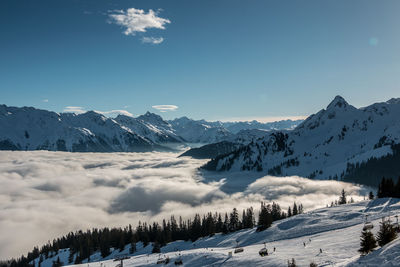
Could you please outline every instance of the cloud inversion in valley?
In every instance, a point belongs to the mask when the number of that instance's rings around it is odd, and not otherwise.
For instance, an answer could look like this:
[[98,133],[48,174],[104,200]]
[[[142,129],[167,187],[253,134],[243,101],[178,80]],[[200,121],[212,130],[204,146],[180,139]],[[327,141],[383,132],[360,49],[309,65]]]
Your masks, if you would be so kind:
[[187,158],[177,158],[177,154],[169,153],[76,153],[37,151],[29,152],[15,152],[5,151],[0,153],[0,255],[0,259],[15,257],[27,252],[37,245],[44,245],[47,241],[73,231],[95,227],[136,225],[139,220],[148,222],[169,218],[172,214],[186,218],[210,211],[230,211],[234,206],[240,210],[252,206],[258,210],[260,200],[277,201],[284,208],[295,200],[303,203],[306,209],[310,209],[324,206],[337,198],[343,187],[357,200],[357,195],[366,193],[359,186],[333,181],[314,181],[298,177],[263,177],[256,180],[242,178],[245,190],[234,193],[223,192],[223,187],[230,183],[229,178],[221,180],[222,174],[216,175],[217,179],[213,181],[204,179],[196,169],[206,161]]

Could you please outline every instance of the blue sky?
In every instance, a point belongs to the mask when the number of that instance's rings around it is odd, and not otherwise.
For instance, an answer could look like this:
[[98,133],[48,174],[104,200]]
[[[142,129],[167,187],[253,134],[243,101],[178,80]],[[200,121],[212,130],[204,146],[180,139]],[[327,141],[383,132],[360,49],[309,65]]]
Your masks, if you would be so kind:
[[[209,0],[193,1],[181,0],[109,1],[99,0],[39,1],[1,0],[0,8],[0,103],[16,106],[31,106],[60,112],[71,107],[101,111],[124,110],[136,116],[150,110],[168,118],[187,116],[197,119],[220,120],[241,120],[250,119],[271,120],[296,116],[305,116],[324,108],[338,93],[355,106],[362,106],[400,96],[400,1],[340,0],[299,1],[295,0]],[[152,107],[157,105],[175,105],[164,113]],[[133,21],[128,9],[139,19]],[[149,17],[149,9],[155,12]]]

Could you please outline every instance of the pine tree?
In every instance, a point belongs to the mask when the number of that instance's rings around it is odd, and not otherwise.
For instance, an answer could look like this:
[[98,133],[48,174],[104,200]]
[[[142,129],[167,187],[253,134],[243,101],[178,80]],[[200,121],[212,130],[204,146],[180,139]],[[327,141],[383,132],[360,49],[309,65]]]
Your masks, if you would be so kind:
[[225,218],[222,229],[222,233],[225,234],[229,233],[229,221],[227,213],[225,213]]
[[72,248],[70,247],[69,251],[68,262],[69,263],[73,263],[74,256],[74,252]]
[[229,226],[229,231],[233,232],[239,229],[239,217],[238,212],[236,208],[235,207],[230,215]]
[[161,251],[160,244],[158,242],[154,242],[153,246],[152,253],[160,253]]
[[361,239],[360,243],[361,249],[360,247],[359,252],[363,255],[365,255],[372,251],[373,249],[377,247],[376,242],[376,240],[373,234],[368,230],[363,230],[361,234]]
[[290,205],[288,208],[288,212],[287,216],[290,217],[292,216],[292,213]]
[[241,227],[241,229],[246,228],[245,226],[247,219],[247,215],[245,209],[243,209],[242,216],[242,221],[240,229]]
[[217,233],[222,232],[223,226],[223,224],[221,214],[218,214],[218,217],[216,225],[216,231]]
[[384,177],[383,177],[378,187],[378,198],[393,197],[395,197],[396,191],[396,187],[392,179],[387,179]]
[[304,212],[304,208],[302,204],[300,203],[298,210],[299,215],[300,214],[303,214]]
[[202,228],[201,219],[199,214],[196,214],[190,227],[190,233],[192,242],[193,242],[199,238],[200,237],[201,237]]
[[279,220],[282,219],[282,214],[280,206],[277,203],[273,202],[272,204],[272,208],[271,213],[272,211],[272,217],[273,221]]
[[254,213],[253,208],[248,208],[246,212],[244,214],[242,224],[243,224],[243,228],[253,228],[255,223],[254,222]]
[[272,214],[271,205],[267,205],[263,202],[261,202],[261,207],[260,211],[259,216],[257,231],[262,231],[270,227],[273,221]]
[[374,195],[372,191],[370,191],[369,196],[369,200],[373,200],[374,199]]
[[296,203],[294,201],[293,207],[293,211],[292,209],[293,216],[297,215],[298,213],[298,208]]
[[110,245],[108,240],[106,238],[104,232],[103,235],[100,241],[100,250],[101,256],[102,258],[106,257],[111,253],[110,249]]
[[123,234],[121,234],[118,246],[118,249],[122,252],[124,250],[125,246],[125,242]]
[[388,221],[382,221],[380,224],[380,229],[377,234],[377,240],[380,247],[381,245],[381,247],[395,239],[397,236],[396,230],[394,228]]
[[136,252],[136,242],[133,240],[131,243],[130,250],[129,248],[129,253],[132,254]]
[[342,189],[341,196],[340,196],[338,204],[341,205],[346,204],[347,202],[346,193],[344,189]]
[[[39,260],[38,267],[42,265],[41,264],[43,261],[43,255],[41,254],[39,258]],[[72,261],[71,260],[71,262],[72,262]]]
[[146,223],[144,223],[142,230],[143,230],[142,233],[142,240],[141,240],[143,243],[143,247],[146,247],[148,245],[150,241],[148,228]]
[[400,177],[399,175],[397,183],[395,187],[395,190],[394,197],[399,198],[400,198]]

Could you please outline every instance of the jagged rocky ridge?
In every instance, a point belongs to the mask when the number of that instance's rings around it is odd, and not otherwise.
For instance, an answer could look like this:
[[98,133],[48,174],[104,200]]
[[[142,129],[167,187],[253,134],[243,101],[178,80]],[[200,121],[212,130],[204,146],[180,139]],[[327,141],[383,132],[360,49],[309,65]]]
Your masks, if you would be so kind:
[[[0,105],[0,150],[41,150],[87,152],[131,152],[160,151],[170,151],[171,144],[203,143],[207,144],[232,138],[241,134],[234,134],[225,128],[222,122],[195,121],[185,117],[171,121],[165,121],[159,116],[149,112],[136,118],[128,116],[120,115],[115,118],[108,118],[98,112],[90,111],[83,114],[59,113],[27,107],[9,107],[5,105]],[[250,126],[254,126],[254,122],[249,122]]]
[[[348,103],[338,95],[326,108],[309,117],[292,131],[272,131],[265,136],[252,141],[230,153],[218,156],[203,167],[208,170],[227,171],[258,171],[273,175],[299,175],[305,177],[323,179],[337,179],[346,178],[348,173],[353,172],[363,164],[367,164],[377,158],[385,158],[393,161],[392,157],[398,157],[398,145],[400,141],[400,99],[392,99],[386,102],[378,103],[358,109]],[[392,174],[400,173],[400,165],[396,168],[392,168]]]
[[92,111],[82,114],[77,115],[70,113],[58,113],[26,107],[21,108],[9,107],[2,105],[0,108],[0,150],[42,150],[63,151],[86,152],[111,152],[115,151],[136,152],[140,152],[156,150],[168,150],[157,144],[152,140],[141,135],[118,123],[114,120]]

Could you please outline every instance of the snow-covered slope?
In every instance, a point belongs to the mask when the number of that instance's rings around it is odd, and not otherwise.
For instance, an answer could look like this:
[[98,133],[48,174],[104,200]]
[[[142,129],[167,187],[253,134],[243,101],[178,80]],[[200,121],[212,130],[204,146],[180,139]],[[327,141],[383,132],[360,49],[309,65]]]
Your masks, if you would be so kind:
[[[199,239],[195,243],[180,241],[172,242],[161,248],[161,254],[151,254],[152,245],[143,248],[142,244],[137,244],[137,251],[127,259],[123,261],[123,266],[157,266],[156,262],[161,257],[168,257],[172,260],[166,266],[174,266],[174,262],[177,258],[181,258],[184,266],[287,266],[287,261],[293,258],[299,266],[308,266],[312,262],[320,266],[399,266],[400,248],[400,237],[365,257],[360,257],[358,250],[360,246],[360,236],[366,214],[374,226],[373,233],[377,232],[379,223],[383,217],[390,216],[393,223],[395,215],[400,215],[400,199],[391,199],[385,198],[344,205],[316,210],[282,220],[274,222],[272,226],[265,231],[257,232],[253,229],[239,231],[234,233],[225,235],[217,234],[211,237]],[[129,245],[122,251],[114,250],[112,254],[103,260],[97,251],[91,255],[91,263],[86,262],[79,266],[99,267],[103,266],[114,267],[121,262],[112,260],[120,255],[129,255]],[[68,263],[68,249],[60,251],[57,255],[44,260],[41,264],[42,267],[49,267],[59,257],[62,262]],[[263,246],[264,242],[270,254],[261,258],[258,253]],[[233,253],[236,242],[245,250],[241,253]],[[39,259],[35,259],[36,266]],[[231,251],[232,256],[228,256]]]
[[202,143],[206,144],[210,143],[214,143],[225,140],[234,135],[226,129],[220,122],[208,122],[204,120],[192,120],[186,117],[182,117],[169,121],[169,122],[175,130],[177,134],[190,143]]
[[[169,121],[175,130],[177,134],[181,136],[190,143],[203,143],[208,144],[223,141],[229,141],[233,142],[238,141],[238,143],[246,143],[246,140],[253,138],[255,134],[265,133],[266,131],[277,130],[286,130],[293,129],[304,120],[298,120],[294,121],[290,120],[285,120],[266,123],[262,123],[257,121],[237,122],[221,122],[219,121],[211,122],[203,120],[193,120],[186,117],[182,117]],[[244,140],[239,140],[240,138],[244,138]]]
[[161,118],[160,116],[153,113],[147,112],[147,113],[136,118],[131,117],[123,115],[118,115],[115,119],[119,124],[142,136],[143,136],[155,143],[163,144],[164,143],[183,143],[184,141],[181,137],[176,134],[171,124]]
[[265,136],[254,141],[238,150],[209,162],[205,167],[211,170],[253,170],[262,171],[274,175],[296,175],[319,179],[340,178],[345,175],[348,165],[368,160],[373,157],[378,158],[393,153],[392,145],[400,143],[400,99],[392,99],[386,102],[373,104],[367,107],[358,109],[350,105],[341,97],[337,96],[326,108],[309,117],[292,131],[272,131]]
[[13,150],[45,150],[78,151],[83,152],[92,151],[101,152],[124,151],[128,152],[135,151],[150,151],[156,149],[164,149],[150,140],[119,124],[113,119],[104,116],[98,113],[91,111],[78,115],[70,113],[58,113],[27,107],[19,108],[0,105],[0,149]]
[[257,129],[260,130],[289,130],[293,129],[303,122],[303,120],[282,120],[280,121],[263,123],[253,120],[254,121],[236,122],[223,122],[222,125],[227,129],[233,133],[238,133],[243,130]]

